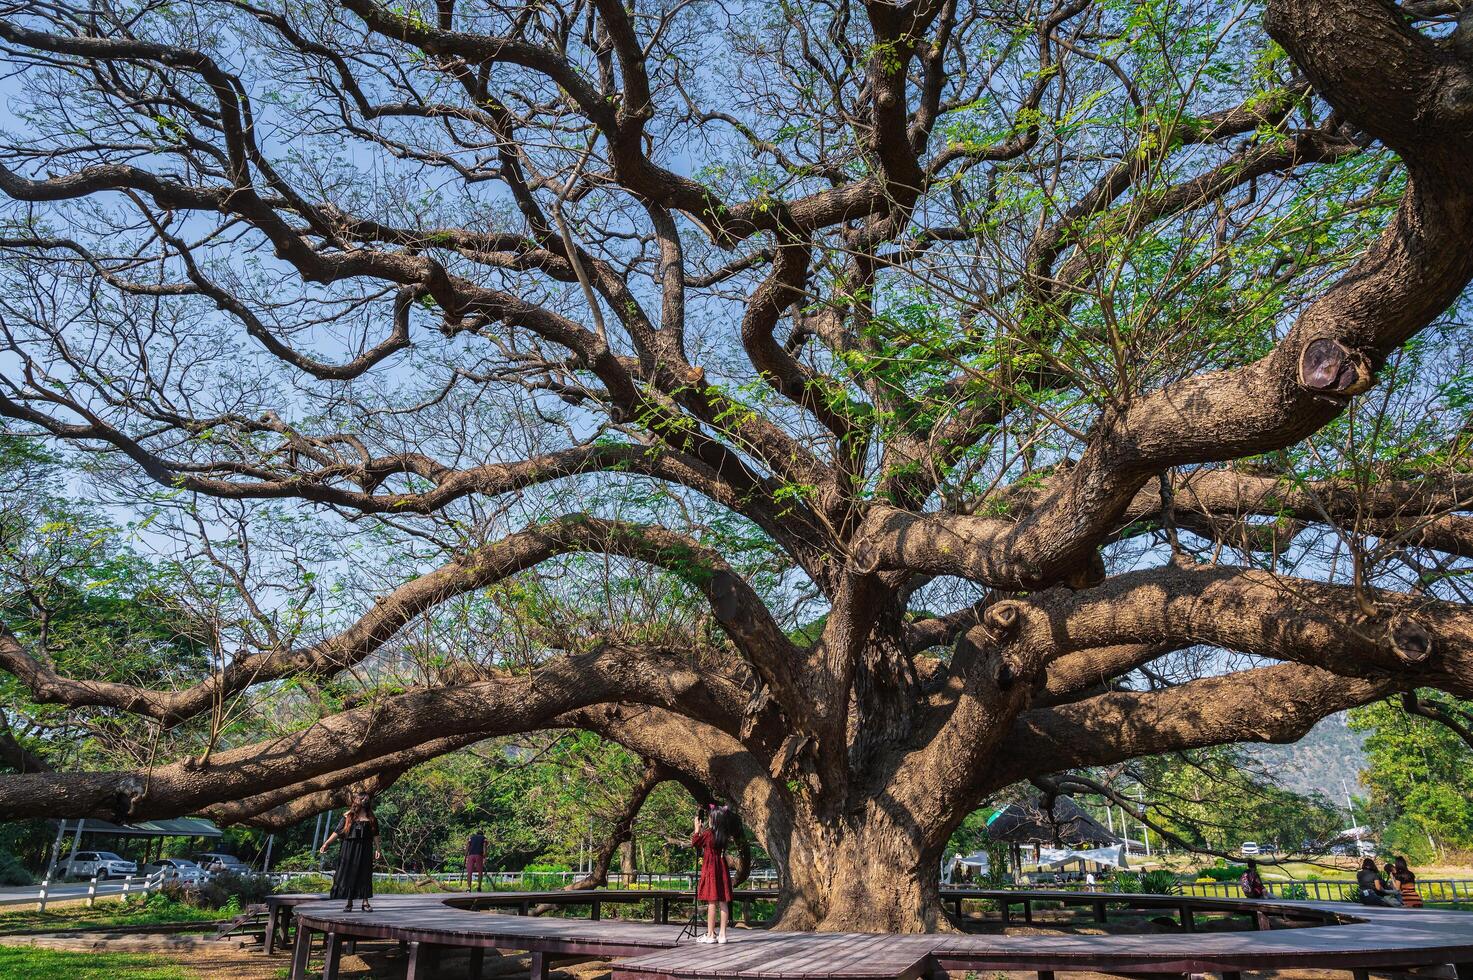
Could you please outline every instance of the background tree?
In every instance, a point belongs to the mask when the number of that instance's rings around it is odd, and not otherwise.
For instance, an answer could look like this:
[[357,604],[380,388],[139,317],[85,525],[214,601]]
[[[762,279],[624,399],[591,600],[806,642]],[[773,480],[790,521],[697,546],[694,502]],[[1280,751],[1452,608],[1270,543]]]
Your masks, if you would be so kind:
[[1466,852],[1473,849],[1473,733],[1473,704],[1430,691],[1418,691],[1393,700],[1376,702],[1352,712],[1352,726],[1368,732],[1366,743],[1368,765],[1362,779],[1366,786],[1371,819],[1384,827],[1382,846],[1415,861],[1430,862],[1445,857],[1447,851]]
[[1320,794],[1300,794],[1275,785],[1274,774],[1235,745],[1147,759],[1123,767],[1120,773],[1107,773],[1120,796],[1139,799],[1158,842],[1169,846],[1186,846],[1221,855],[1236,855],[1246,840],[1277,848],[1276,859],[1325,854],[1346,828],[1346,816]]
[[784,877],[784,926],[918,931],[941,924],[934,872],[947,839],[978,802],[1020,779],[1044,782],[1162,752],[1296,738],[1324,715],[1418,687],[1473,697],[1473,621],[1461,583],[1470,545],[1466,330],[1456,310],[1473,271],[1473,58],[1454,3],[1270,0],[1266,4],[1057,2],[542,3],[208,0],[0,4],[16,129],[0,142],[4,218],[0,410],[20,432],[90,456],[95,494],[144,513],[179,563],[210,569],[209,588],[185,589],[211,626],[204,677],[79,677],[43,638],[0,642],[0,663],[37,703],[133,715],[160,739],[151,759],[5,777],[0,814],[137,817],[197,810],[263,823],[326,807],[350,783],[390,784],[410,767],[494,735],[573,728],[596,733],[736,804]]

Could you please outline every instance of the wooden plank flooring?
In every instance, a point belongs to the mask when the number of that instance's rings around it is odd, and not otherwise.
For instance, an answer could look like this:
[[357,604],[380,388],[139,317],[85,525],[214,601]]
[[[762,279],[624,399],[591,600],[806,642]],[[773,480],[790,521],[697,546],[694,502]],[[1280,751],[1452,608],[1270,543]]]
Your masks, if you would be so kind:
[[[1428,910],[1371,909],[1331,904],[1184,898],[1178,896],[1068,895],[1041,893],[1010,893],[1036,901],[1066,900],[1088,907],[1101,900],[1180,910],[1185,905],[1200,912],[1263,912],[1318,919],[1329,924],[1303,928],[1228,933],[1012,936],[797,933],[733,929],[726,945],[695,943],[678,924],[532,917],[471,910],[476,895],[390,895],[374,901],[374,912],[343,912],[334,901],[295,905],[299,936],[326,933],[336,944],[346,938],[392,939],[433,947],[502,948],[540,953],[539,963],[560,955],[617,958],[612,980],[912,980],[944,970],[1094,971],[1137,976],[1316,967],[1356,971],[1453,965],[1460,977],[1473,977],[1473,914]],[[577,895],[575,901],[634,901],[656,896],[607,893]],[[531,903],[570,901],[566,892],[514,894]],[[306,980],[304,957],[294,956],[292,980]],[[997,893],[973,892],[966,897],[995,898]]]

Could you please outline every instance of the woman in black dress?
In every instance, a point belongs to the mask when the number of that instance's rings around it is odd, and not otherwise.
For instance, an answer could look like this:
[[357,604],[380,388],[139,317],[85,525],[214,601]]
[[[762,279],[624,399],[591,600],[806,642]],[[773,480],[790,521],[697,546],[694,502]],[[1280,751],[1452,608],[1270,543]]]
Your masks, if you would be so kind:
[[367,795],[362,793],[353,795],[349,809],[345,812],[342,825],[325,840],[321,848],[322,853],[336,839],[342,839],[342,848],[330,896],[347,900],[345,911],[351,911],[355,899],[360,900],[362,912],[372,911],[370,902],[373,892],[373,862],[381,856],[376,845],[379,828]]

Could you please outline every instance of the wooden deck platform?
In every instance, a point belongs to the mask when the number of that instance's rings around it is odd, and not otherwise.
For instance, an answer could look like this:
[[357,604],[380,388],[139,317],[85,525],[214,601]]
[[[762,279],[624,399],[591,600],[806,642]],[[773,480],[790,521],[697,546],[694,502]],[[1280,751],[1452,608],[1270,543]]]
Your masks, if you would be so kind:
[[266,896],[264,900],[267,911],[267,918],[263,940],[264,949],[267,955],[272,955],[283,937],[287,935],[297,906],[313,902],[322,901],[328,898],[327,893],[281,893]]
[[[306,980],[314,932],[324,935],[324,980],[335,980],[344,945],[356,939],[398,940],[408,948],[407,980],[425,980],[427,966],[439,948],[471,949],[471,977],[479,977],[482,953],[489,948],[531,952],[533,980],[542,980],[556,963],[602,957],[615,960],[612,980],[914,980],[943,977],[948,971],[1008,970],[1037,972],[1043,980],[1060,971],[1091,971],[1136,978],[1218,973],[1231,980],[1247,970],[1313,968],[1346,970],[1363,980],[1373,971],[1473,980],[1473,914],[1432,910],[1375,909],[1331,903],[1094,893],[950,891],[942,895],[947,902],[978,898],[1021,905],[1027,918],[1037,902],[1057,902],[1094,909],[1098,919],[1119,908],[1172,910],[1181,916],[1182,931],[1176,934],[1007,936],[792,933],[734,929],[726,946],[679,941],[679,925],[596,919],[541,918],[476,911],[475,906],[514,905],[519,908],[548,901],[583,904],[642,901],[662,897],[654,892],[589,892],[386,895],[374,901],[374,912],[343,912],[336,902],[293,901],[298,929],[291,980]],[[1261,928],[1251,932],[1190,933],[1197,915],[1246,915]],[[1277,919],[1318,924],[1304,928],[1264,930]],[[667,902],[688,897],[674,891],[663,895]]]

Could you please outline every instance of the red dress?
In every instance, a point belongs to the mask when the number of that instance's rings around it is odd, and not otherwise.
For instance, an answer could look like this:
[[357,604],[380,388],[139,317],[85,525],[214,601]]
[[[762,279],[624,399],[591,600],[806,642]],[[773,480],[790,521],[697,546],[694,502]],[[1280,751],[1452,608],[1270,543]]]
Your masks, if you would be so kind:
[[697,890],[697,901],[728,902],[732,901],[732,887],[730,873],[724,852],[716,847],[714,835],[708,830],[703,830],[692,836],[692,846],[701,851],[701,872]]

